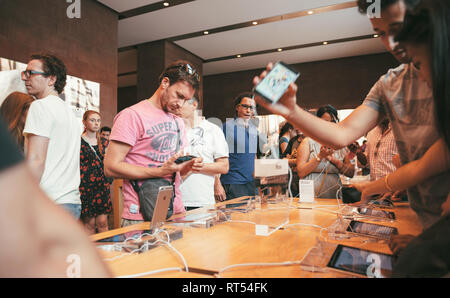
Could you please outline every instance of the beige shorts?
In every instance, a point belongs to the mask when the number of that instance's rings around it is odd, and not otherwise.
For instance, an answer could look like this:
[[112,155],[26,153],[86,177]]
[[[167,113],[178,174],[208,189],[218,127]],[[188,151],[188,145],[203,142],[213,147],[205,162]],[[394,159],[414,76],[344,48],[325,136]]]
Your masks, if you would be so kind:
[[136,224],[142,223],[145,221],[141,220],[130,220],[122,218],[121,227],[124,227]]

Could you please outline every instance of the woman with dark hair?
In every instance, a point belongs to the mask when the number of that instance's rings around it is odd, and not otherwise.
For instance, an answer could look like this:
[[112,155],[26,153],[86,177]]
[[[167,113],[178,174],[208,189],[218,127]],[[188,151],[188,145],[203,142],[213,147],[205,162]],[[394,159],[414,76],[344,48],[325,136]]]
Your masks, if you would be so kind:
[[[320,198],[335,198],[339,195],[338,191],[342,186],[339,174],[343,174],[348,177],[353,177],[354,173],[354,167],[346,156],[348,152],[345,148],[336,151],[320,144],[309,137],[304,139],[297,149],[297,172],[300,179],[314,180],[315,197]],[[328,105],[318,109],[316,115],[321,118],[327,121],[334,122],[338,120],[337,115],[337,111],[332,109]]]
[[9,95],[6,98],[3,102],[0,108],[0,112],[3,118],[7,125],[9,131],[23,152],[24,150],[24,138],[23,131],[28,111],[29,108],[34,99],[29,95],[24,93],[18,92],[14,92]]
[[290,140],[292,138],[295,136],[295,131],[293,125],[288,122],[285,122],[281,127],[279,134],[279,154],[280,158],[284,158],[286,155],[286,150]]
[[108,213],[112,211],[112,206],[110,196],[110,183],[106,177],[104,172],[103,161],[106,147],[101,138],[98,132],[100,128],[101,121],[101,117],[99,113],[92,110],[87,110],[83,116],[83,122],[85,129],[81,137],[80,166],[81,181],[79,190],[82,204],[81,217],[89,234],[93,234],[97,232],[104,232],[108,230]]

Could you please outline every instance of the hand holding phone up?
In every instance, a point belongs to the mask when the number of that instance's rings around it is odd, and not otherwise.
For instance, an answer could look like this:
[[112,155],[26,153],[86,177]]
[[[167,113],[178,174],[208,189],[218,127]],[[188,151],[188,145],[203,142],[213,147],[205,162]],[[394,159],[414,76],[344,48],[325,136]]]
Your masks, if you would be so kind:
[[284,116],[286,119],[290,113],[294,111],[297,106],[296,103],[296,99],[297,85],[294,83],[300,74],[282,62],[274,64],[270,63],[268,64],[266,69],[259,77],[255,77],[253,80],[255,96],[255,101],[269,111]]

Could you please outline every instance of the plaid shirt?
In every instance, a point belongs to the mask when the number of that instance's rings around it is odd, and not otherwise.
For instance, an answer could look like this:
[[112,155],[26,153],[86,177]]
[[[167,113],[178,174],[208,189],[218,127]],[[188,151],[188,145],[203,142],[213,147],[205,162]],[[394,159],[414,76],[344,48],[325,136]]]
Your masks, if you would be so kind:
[[370,167],[370,172],[371,180],[377,180],[396,170],[396,168],[393,162],[394,157],[398,152],[394,136],[392,130],[391,126],[389,125],[388,129],[382,134],[381,128],[378,126],[369,132],[367,136],[367,144],[366,155],[367,155]]

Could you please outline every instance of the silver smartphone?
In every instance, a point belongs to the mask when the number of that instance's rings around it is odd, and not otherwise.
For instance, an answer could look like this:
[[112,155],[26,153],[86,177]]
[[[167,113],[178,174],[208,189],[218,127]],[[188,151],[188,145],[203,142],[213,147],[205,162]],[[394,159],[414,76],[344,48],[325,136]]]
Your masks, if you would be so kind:
[[173,193],[173,186],[160,186],[155,207],[150,227],[152,231],[153,230],[157,228],[159,228],[164,225],[167,216],[168,210]]

